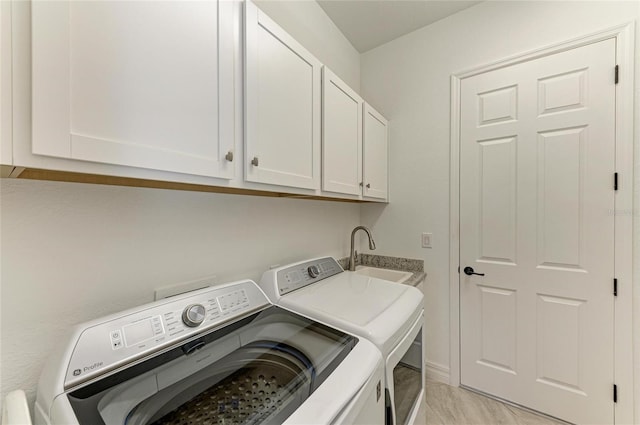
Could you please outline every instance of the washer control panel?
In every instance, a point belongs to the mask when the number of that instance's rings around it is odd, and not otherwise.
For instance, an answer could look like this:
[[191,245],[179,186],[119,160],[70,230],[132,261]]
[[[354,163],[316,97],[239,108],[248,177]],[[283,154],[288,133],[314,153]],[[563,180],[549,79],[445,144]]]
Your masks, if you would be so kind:
[[155,302],[79,326],[74,335],[76,341],[72,342],[73,350],[71,354],[65,379],[65,388],[71,387],[130,362],[172,345],[270,305],[268,299],[253,281],[242,281],[229,284],[206,288]]
[[325,257],[294,265],[277,271],[277,291],[280,296],[304,287],[308,285],[343,272],[343,270],[334,258],[330,257]]

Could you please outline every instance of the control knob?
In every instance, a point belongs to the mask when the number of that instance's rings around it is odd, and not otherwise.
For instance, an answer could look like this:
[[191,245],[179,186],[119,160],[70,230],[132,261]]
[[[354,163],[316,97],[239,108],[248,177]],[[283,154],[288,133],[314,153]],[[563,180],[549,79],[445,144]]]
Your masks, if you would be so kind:
[[319,277],[320,272],[317,266],[315,265],[310,265],[307,270],[309,275],[312,278],[316,278],[318,275]]
[[190,327],[196,327],[200,325],[204,321],[205,317],[206,311],[204,306],[200,304],[193,304],[186,307],[183,312],[182,317],[184,324]]

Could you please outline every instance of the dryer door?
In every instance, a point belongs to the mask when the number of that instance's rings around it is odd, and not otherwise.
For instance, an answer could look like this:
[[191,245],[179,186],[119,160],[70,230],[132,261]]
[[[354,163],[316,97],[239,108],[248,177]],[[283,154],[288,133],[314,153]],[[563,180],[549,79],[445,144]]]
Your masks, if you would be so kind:
[[110,424],[147,425],[218,423],[256,424],[280,424],[297,409],[340,363],[357,343],[356,338],[276,307],[272,307],[221,329],[204,335],[84,387],[72,391],[67,395],[80,424]]
[[405,336],[396,346],[387,358],[386,363],[386,376],[389,395],[386,425],[406,425],[410,423],[417,423],[416,418],[420,402],[424,395],[424,375],[422,349],[422,333],[424,321],[424,313],[422,312]]

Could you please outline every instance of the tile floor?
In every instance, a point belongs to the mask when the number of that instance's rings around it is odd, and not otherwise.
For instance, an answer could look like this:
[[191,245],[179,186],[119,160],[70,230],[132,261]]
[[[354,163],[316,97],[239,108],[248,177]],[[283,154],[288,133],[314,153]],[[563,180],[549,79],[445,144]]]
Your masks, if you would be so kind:
[[426,425],[433,425],[543,425],[567,425],[567,423],[553,420],[507,404],[494,400],[476,393],[460,388],[453,387],[443,383],[427,380],[426,387]]

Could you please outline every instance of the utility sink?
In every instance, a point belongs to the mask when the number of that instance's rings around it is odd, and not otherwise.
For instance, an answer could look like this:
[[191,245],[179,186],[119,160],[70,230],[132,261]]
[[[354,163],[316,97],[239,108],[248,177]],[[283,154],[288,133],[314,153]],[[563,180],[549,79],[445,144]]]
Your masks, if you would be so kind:
[[380,268],[365,266],[356,266],[356,269],[354,273],[362,275],[394,282],[401,283],[405,282],[412,276],[412,272],[408,272],[395,270]]

